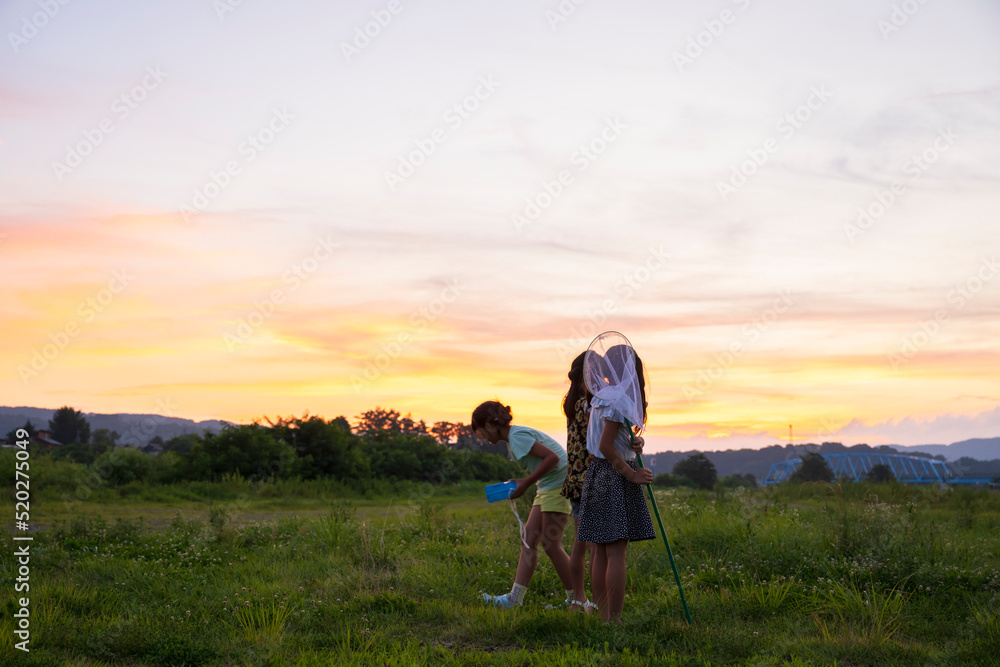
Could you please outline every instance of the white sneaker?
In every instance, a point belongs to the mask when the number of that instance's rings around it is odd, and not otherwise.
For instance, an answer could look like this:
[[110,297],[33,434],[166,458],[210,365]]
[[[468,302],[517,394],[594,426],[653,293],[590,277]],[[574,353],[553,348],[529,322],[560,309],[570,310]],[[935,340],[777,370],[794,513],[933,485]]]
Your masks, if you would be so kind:
[[482,596],[483,600],[488,603],[500,608],[507,609],[517,606],[521,606],[522,603],[513,599],[510,593],[498,596],[494,596],[489,594],[484,593]]

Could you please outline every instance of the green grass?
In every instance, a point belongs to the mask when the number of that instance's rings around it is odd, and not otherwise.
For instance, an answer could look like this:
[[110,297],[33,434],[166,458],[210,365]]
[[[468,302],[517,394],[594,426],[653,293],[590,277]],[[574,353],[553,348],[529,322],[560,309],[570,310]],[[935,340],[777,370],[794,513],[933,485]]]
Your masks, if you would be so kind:
[[[695,625],[686,624],[665,550],[658,540],[630,547],[624,623],[606,627],[596,618],[545,607],[562,601],[562,586],[543,556],[523,607],[509,612],[485,607],[479,595],[510,590],[518,555],[517,527],[506,505],[487,505],[477,484],[413,492],[416,487],[390,489],[386,497],[322,493],[300,486],[249,494],[231,481],[193,495],[191,485],[129,492],[128,512],[110,490],[68,508],[31,505],[47,525],[32,545],[31,654],[12,651],[13,600],[8,598],[0,624],[0,652],[10,664],[130,665],[997,665],[1000,642],[1000,493],[863,485],[812,485],[718,494],[685,490],[655,491],[682,577]],[[7,534],[0,558],[6,590],[13,590],[13,541]]]

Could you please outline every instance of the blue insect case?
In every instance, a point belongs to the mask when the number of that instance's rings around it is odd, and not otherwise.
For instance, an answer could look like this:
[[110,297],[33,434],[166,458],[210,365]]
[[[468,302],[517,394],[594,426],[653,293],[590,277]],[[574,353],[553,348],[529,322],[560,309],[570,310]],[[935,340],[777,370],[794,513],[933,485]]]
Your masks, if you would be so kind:
[[510,481],[485,486],[485,490],[488,502],[493,502],[508,499],[510,495],[517,486],[515,482]]

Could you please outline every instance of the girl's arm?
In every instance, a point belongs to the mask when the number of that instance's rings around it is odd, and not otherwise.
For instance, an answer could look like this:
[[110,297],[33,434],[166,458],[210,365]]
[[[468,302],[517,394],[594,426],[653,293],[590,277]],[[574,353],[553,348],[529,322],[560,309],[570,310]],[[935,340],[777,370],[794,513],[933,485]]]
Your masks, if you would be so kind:
[[630,481],[637,484],[648,484],[652,482],[652,472],[644,467],[634,471],[621,456],[614,444],[619,430],[623,424],[605,419],[599,446],[600,451],[617,472]]
[[555,467],[559,463],[559,458],[557,454],[543,445],[540,441],[536,441],[529,452],[529,454],[542,460],[533,473],[526,478],[513,480],[517,482],[517,486],[509,498],[516,499],[525,493],[529,487]]

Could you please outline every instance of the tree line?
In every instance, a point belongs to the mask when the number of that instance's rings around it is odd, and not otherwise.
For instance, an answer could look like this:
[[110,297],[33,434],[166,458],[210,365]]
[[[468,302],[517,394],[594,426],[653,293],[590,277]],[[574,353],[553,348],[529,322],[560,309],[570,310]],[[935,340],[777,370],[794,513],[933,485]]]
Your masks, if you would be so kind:
[[[100,428],[92,433],[83,413],[66,405],[55,412],[47,430],[64,445],[45,452],[52,457],[94,466],[110,485],[135,481],[165,483],[202,480],[209,481],[236,474],[249,479],[326,478],[354,482],[370,479],[446,483],[466,480],[497,481],[519,476],[519,467],[502,455],[507,448],[492,446],[478,438],[467,424],[436,421],[432,426],[394,410],[377,407],[358,416],[354,426],[342,415],[329,420],[316,416],[266,418],[247,425],[226,424],[219,433],[186,434],[164,441],[156,437],[149,442],[158,445],[161,453],[154,455],[133,447],[115,447],[120,434]],[[29,422],[22,428],[34,437],[38,430]],[[16,429],[7,435],[9,440],[16,438]]]
[[[729,488],[740,486],[757,487],[757,480],[753,474],[735,474],[719,479],[715,465],[700,451],[674,464],[672,474],[662,474],[655,477],[653,484],[657,486],[671,487],[684,486],[709,490],[716,487]],[[834,472],[826,460],[819,452],[807,452],[801,456],[802,462],[786,482],[795,483],[834,481]],[[865,481],[883,483],[895,481],[895,477],[890,467],[884,464],[877,464],[866,473]]]
[[735,488],[740,486],[757,487],[756,477],[752,473],[742,474],[734,474],[719,478],[715,464],[704,454],[698,452],[679,461],[673,466],[672,473],[665,473],[655,476],[652,485],[663,487],[681,487],[698,488],[708,490],[718,487],[723,488]]
[[[92,430],[84,414],[66,405],[55,412],[46,429],[63,445],[48,452],[51,457],[97,467],[109,483],[208,481],[235,474],[254,479],[300,478],[306,479],[329,478],[342,481],[387,480],[433,481],[443,483],[465,480],[496,481],[520,475],[519,467],[507,459],[504,443],[491,444],[479,438],[468,424],[439,421],[430,425],[393,409],[374,408],[358,415],[353,426],[343,415],[327,421],[317,416],[266,418],[247,425],[226,424],[219,433],[186,434],[166,440],[156,436],[149,442],[161,452],[156,456],[132,447],[118,447],[119,433],[105,429]],[[664,487],[682,486],[705,489],[758,486],[754,474],[735,474],[720,478],[712,461],[700,451],[677,462],[670,473],[656,476],[653,484]],[[789,482],[832,481],[835,474],[819,452],[807,452]],[[894,482],[892,469],[879,463],[866,474],[866,482]],[[30,420],[21,428],[34,438],[38,431]],[[8,443],[17,439],[18,428],[7,433]]]

